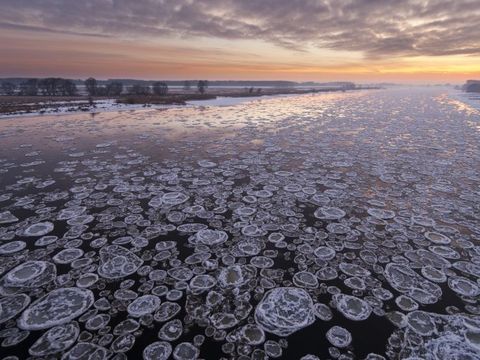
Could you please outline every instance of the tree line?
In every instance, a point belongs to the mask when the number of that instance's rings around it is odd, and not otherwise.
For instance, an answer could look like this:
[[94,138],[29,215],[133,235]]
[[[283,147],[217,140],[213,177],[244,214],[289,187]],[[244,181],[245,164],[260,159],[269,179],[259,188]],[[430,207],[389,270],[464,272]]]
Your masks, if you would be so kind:
[[73,80],[68,79],[51,77],[51,78],[38,79],[34,78],[26,80],[17,85],[12,82],[2,82],[1,88],[4,95],[8,95],[35,96],[39,95],[50,96],[73,96],[77,94],[77,87]]
[[[100,86],[95,78],[88,78],[85,82],[86,90],[89,96],[117,96],[123,93],[123,83],[116,81],[111,82],[104,86]],[[142,96],[151,95],[164,96],[168,94],[169,88],[167,82],[154,82],[152,86],[146,85],[140,83],[131,85],[126,88],[126,93],[130,95],[137,95]],[[199,80],[197,83],[197,89],[202,95],[208,87],[208,80]],[[191,90],[192,85],[190,81],[185,81],[183,88],[185,90]]]
[[[49,96],[73,96],[78,95],[78,89],[74,81],[69,79],[51,77],[39,79],[35,78],[28,79],[18,84],[8,81],[1,82],[1,91],[3,95],[38,96],[38,95]],[[139,83],[125,87],[121,81],[112,81],[104,85],[100,85],[96,79],[91,77],[84,81],[85,86],[85,90],[89,96],[93,97],[108,96],[118,96],[124,93],[131,95],[151,95],[164,96],[168,94],[169,88],[167,83],[163,82],[155,82],[150,86]],[[207,80],[199,80],[196,84],[197,89],[201,94],[205,93],[209,85]],[[192,81],[185,81],[183,89],[187,91],[192,89]]]

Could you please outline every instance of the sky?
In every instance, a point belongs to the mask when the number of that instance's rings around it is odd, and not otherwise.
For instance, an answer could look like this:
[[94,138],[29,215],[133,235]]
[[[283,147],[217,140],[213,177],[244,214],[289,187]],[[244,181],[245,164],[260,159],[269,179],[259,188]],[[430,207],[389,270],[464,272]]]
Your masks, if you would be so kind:
[[480,79],[480,0],[196,0],[0,0],[0,77],[34,77],[57,76],[82,79],[91,76],[98,78],[177,79],[332,81],[430,83],[439,82],[461,83],[468,79]]

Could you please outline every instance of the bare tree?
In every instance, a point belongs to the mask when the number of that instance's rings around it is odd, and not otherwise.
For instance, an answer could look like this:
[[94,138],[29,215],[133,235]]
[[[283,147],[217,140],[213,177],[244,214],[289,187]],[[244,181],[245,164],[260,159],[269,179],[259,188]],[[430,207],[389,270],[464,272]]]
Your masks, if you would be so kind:
[[25,81],[21,83],[20,88],[20,95],[29,96],[36,96],[38,93],[38,79],[34,78]]
[[55,96],[56,94],[57,88],[57,84],[58,80],[55,78],[47,78],[43,79],[38,80],[38,89],[41,95],[50,96]]
[[97,86],[95,94],[97,95],[95,96],[106,96],[108,95],[108,91],[107,86]]
[[107,96],[118,96],[122,93],[123,89],[123,85],[122,83],[117,81],[113,81],[113,82],[107,84],[106,86],[106,90]]
[[76,95],[77,89],[75,84],[72,80],[60,78],[46,78],[38,80],[38,88],[42,95],[51,96],[72,96]]
[[64,79],[64,89],[65,95],[70,96],[75,96],[77,93],[77,87],[73,80],[66,79],[65,81]]
[[2,91],[4,95],[8,95],[10,96],[15,94],[16,86],[14,83],[6,81],[2,82]]
[[150,92],[150,90],[148,86],[144,86],[140,84],[134,84],[128,88],[128,93],[132,95],[148,95]]
[[154,94],[156,95],[163,96],[167,95],[168,91],[168,85],[164,82],[155,82],[152,89]]
[[85,80],[85,85],[87,93],[91,96],[96,96],[97,94],[97,90],[98,86],[97,84],[97,80],[91,77]]
[[198,91],[203,95],[208,87],[208,80],[199,80],[197,84],[197,87]]

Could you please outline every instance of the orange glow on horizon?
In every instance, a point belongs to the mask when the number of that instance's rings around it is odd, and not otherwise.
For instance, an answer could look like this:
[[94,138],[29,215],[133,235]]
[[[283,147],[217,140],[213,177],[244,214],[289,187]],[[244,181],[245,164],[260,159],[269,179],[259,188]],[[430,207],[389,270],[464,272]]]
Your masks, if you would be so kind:
[[60,76],[74,78],[85,78],[91,76],[102,78],[175,79],[248,80],[336,81],[347,80],[359,82],[448,82],[461,83],[470,78],[480,78],[480,58],[473,56],[412,57],[384,59],[365,59],[354,53],[343,53],[339,55],[331,51],[313,50],[306,52],[288,50],[256,42],[244,43],[238,42],[238,46],[227,47],[219,41],[200,39],[196,41],[159,39],[155,41],[122,40],[111,38],[88,38],[76,35],[52,35],[25,31],[13,31],[5,31],[1,43],[3,55],[0,59],[0,77],[27,77]]

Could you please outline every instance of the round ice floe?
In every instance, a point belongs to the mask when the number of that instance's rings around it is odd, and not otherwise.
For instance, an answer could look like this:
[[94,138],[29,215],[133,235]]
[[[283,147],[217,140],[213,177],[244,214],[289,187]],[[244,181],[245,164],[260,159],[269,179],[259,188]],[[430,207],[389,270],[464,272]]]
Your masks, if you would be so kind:
[[338,273],[336,269],[333,267],[326,266],[326,267],[319,269],[316,273],[317,278],[322,281],[326,281],[335,279],[338,277]]
[[118,324],[117,324],[113,330],[113,334],[116,335],[122,335],[128,333],[132,333],[139,329],[141,327],[140,326],[139,322],[133,319],[127,318],[128,319],[124,320]]
[[149,201],[148,205],[154,208],[160,208],[162,206],[163,202],[162,196],[158,195],[154,197]]
[[58,353],[64,351],[74,344],[78,337],[80,332],[79,325],[75,322],[56,326],[47,331],[30,347],[29,351],[30,355],[37,356],[44,356]]
[[101,346],[91,343],[83,342],[79,342],[72,348],[66,353],[62,356],[61,360],[106,360],[111,356],[111,352],[105,348]]
[[394,296],[391,291],[385,289],[380,287],[372,289],[372,294],[374,297],[383,301],[389,300],[393,298]]
[[470,330],[465,333],[465,339],[470,346],[478,351],[479,351],[479,359],[480,357],[480,329],[476,328],[475,330]]
[[423,216],[417,215],[419,216],[412,216],[412,221],[416,224],[427,227],[431,227],[435,226],[435,221],[429,217]]
[[61,251],[54,256],[53,257],[54,262],[58,264],[67,264],[71,262],[76,259],[80,258],[84,253],[84,251],[78,248],[68,248]]
[[302,190],[302,186],[298,184],[288,184],[284,186],[283,189],[288,192],[294,192],[292,193],[298,192]]
[[[237,249],[234,249],[234,254],[237,256],[251,256],[259,254],[262,248],[261,247],[260,243],[257,241],[252,240],[248,240],[246,241],[242,241],[238,243],[237,244]],[[238,248],[238,252],[236,251]]]
[[445,282],[447,279],[446,274],[438,269],[428,265],[423,267],[422,266],[421,272],[423,276],[429,280],[434,282],[441,283]]
[[159,322],[163,322],[168,320],[174,317],[174,316],[180,312],[181,308],[179,304],[167,301],[168,302],[163,302],[159,307],[157,311],[155,312],[154,319]]
[[448,237],[440,233],[434,232],[425,232],[424,236],[430,241],[433,243],[437,244],[446,245],[451,243],[451,239]]
[[333,318],[333,314],[329,306],[326,305],[321,303],[316,303],[314,306],[314,312],[316,316],[320,319],[324,321],[329,321]]
[[194,293],[198,294],[211,288],[215,285],[217,281],[216,280],[213,276],[205,274],[201,274],[203,275],[198,275],[192,278],[190,282],[190,288]]
[[42,286],[54,280],[56,276],[56,269],[55,265],[49,262],[41,261],[28,261],[19,265],[10,271],[0,280],[0,284],[5,287],[34,288]]
[[267,356],[271,358],[278,358],[282,356],[283,350],[279,343],[275,341],[271,340],[267,340],[264,344],[264,349]]
[[460,259],[461,255],[455,250],[448,246],[440,245],[433,245],[428,247],[429,250],[433,253],[446,259]]
[[19,294],[17,295],[7,296],[0,298],[0,324],[1,324],[13,318],[30,304],[30,297],[24,294]]
[[285,237],[282,233],[274,232],[275,233],[271,233],[268,237],[268,241],[275,243],[277,243],[284,240],[285,238]]
[[409,297],[404,295],[399,295],[395,300],[395,302],[400,309],[407,312],[417,310],[419,305],[414,300]]
[[67,224],[72,226],[75,225],[84,225],[92,222],[95,218],[93,215],[81,215],[76,217],[75,217],[68,220],[67,223]]
[[325,206],[319,208],[314,212],[314,216],[319,219],[326,220],[338,220],[342,218],[346,215],[345,211],[335,207],[329,207]]
[[172,352],[172,346],[168,342],[162,341],[158,341],[148,345],[143,352],[143,360],[165,360],[169,359],[170,355]]
[[225,231],[208,229],[204,229],[202,230],[201,230],[196,233],[196,237],[197,241],[205,245],[212,246],[220,244],[224,242],[228,239],[228,235]]
[[184,213],[177,211],[170,211],[167,216],[167,218],[170,222],[175,223],[181,223],[185,218],[186,217]]
[[114,295],[115,299],[125,301],[136,299],[138,296],[137,292],[134,291],[129,289],[122,289],[124,288],[117,290],[114,293]]
[[176,247],[176,242],[172,241],[161,241],[156,243],[155,248],[158,251],[162,251],[171,249]]
[[183,203],[187,201],[189,197],[189,196],[183,193],[179,192],[170,192],[172,193],[167,193],[162,196],[162,200],[164,204],[171,205],[178,205]]
[[166,299],[170,301],[176,301],[180,300],[183,296],[183,292],[181,290],[175,289],[171,289],[173,290],[169,290],[166,294]]
[[214,162],[207,160],[200,160],[196,163],[201,167],[208,168],[212,168],[217,166],[218,165]]
[[63,209],[59,212],[57,219],[60,220],[66,220],[77,217],[81,215],[85,212],[87,208],[83,206],[79,206],[75,207],[71,207]]
[[334,258],[336,254],[335,250],[326,246],[320,246],[314,250],[314,255],[319,258],[323,260],[328,261]]
[[60,288],[52,291],[28,307],[22,314],[18,321],[18,325],[21,329],[28,330],[36,330],[45,329],[59,325],[64,324],[81,315],[93,304],[94,296],[91,290],[72,287],[73,288]]
[[200,353],[199,349],[192,344],[187,342],[185,342],[178,344],[175,348],[173,354],[173,358],[176,360],[190,360],[197,359]]
[[187,224],[182,224],[177,227],[177,229],[179,232],[190,233],[194,233],[207,228],[208,226],[204,224],[198,223],[185,223]]
[[268,198],[273,196],[273,193],[270,191],[266,189],[261,189],[263,190],[255,191],[254,194],[255,196],[261,198]]
[[253,215],[256,211],[257,210],[251,207],[242,206],[242,207],[235,209],[235,214],[239,215],[240,216],[249,216]]
[[4,224],[16,222],[20,220],[9,211],[2,211],[4,212],[0,212],[0,224]]
[[35,241],[35,246],[46,246],[51,244],[57,241],[58,239],[58,237],[57,236],[47,235],[48,236],[44,236]]
[[392,311],[385,314],[386,318],[393,324],[399,328],[403,328],[407,326],[407,320],[406,315],[401,312],[397,311]]
[[273,259],[270,258],[265,256],[254,256],[250,261],[251,264],[256,267],[261,269],[273,267],[274,263]]
[[33,224],[26,228],[24,232],[24,236],[34,237],[35,236],[42,236],[47,234],[54,230],[54,224],[50,222],[38,222],[40,223]]
[[265,334],[262,328],[257,325],[253,324],[247,324],[241,328],[240,333],[243,341],[249,345],[257,345],[262,344],[265,340]]
[[111,318],[110,315],[106,314],[98,314],[86,320],[85,327],[86,329],[95,331],[104,328],[109,322]]
[[168,275],[174,279],[180,281],[186,281],[190,280],[193,276],[193,273],[191,269],[187,267],[176,267],[178,268],[173,268],[168,270]]
[[245,278],[244,269],[242,266],[237,265],[233,265],[226,268],[222,268],[219,273],[218,278],[219,282],[222,287],[238,287],[244,284],[248,279]]
[[331,233],[340,235],[347,234],[349,231],[350,233],[350,227],[344,224],[336,223],[331,223],[326,226],[327,231]]
[[372,309],[370,305],[365,301],[361,299],[354,296],[343,294],[337,294],[333,296],[333,299],[337,309],[347,318],[351,320],[358,321],[366,320],[370,316]]
[[93,273],[85,273],[80,276],[76,282],[76,286],[79,287],[83,288],[87,288],[91,286],[96,283],[99,279],[99,277],[97,274]]
[[221,312],[223,313],[217,313],[213,314],[210,316],[210,320],[213,326],[218,329],[227,329],[232,327],[238,324],[239,320],[236,318],[234,314]]
[[427,280],[422,277],[405,264],[390,263],[386,265],[384,275],[390,285],[396,290],[409,296],[422,304],[434,304],[442,294],[441,288],[438,285]]
[[19,241],[17,240],[0,245],[0,255],[6,255],[18,252],[22,250],[26,247],[26,243],[23,241]]
[[309,272],[305,271],[300,271],[302,272],[297,272],[293,277],[293,282],[297,287],[310,288],[317,288],[318,286],[318,280],[315,275]]
[[[423,346],[426,356],[421,358],[428,358],[446,360],[454,359],[455,360],[461,360],[465,359],[472,360],[480,360],[479,349],[473,346],[469,343],[465,341],[465,337],[447,331],[444,335],[432,338],[425,342]],[[420,357],[416,358],[420,360]]]
[[354,276],[355,277],[350,277],[344,280],[344,284],[350,288],[360,290],[364,290],[366,289],[366,285],[364,280],[360,277]]
[[342,327],[338,326],[334,326],[328,330],[326,334],[327,340],[333,345],[339,348],[343,348],[349,346],[352,340],[352,336],[348,330]]
[[185,258],[185,263],[190,265],[203,263],[204,262],[208,260],[213,255],[209,252],[197,252]]
[[436,331],[436,326],[433,318],[427,312],[421,311],[414,311],[407,314],[407,326],[418,334],[422,336],[426,336],[431,335]]
[[151,295],[144,295],[139,297],[132,302],[127,309],[129,315],[133,317],[140,317],[144,315],[153,313],[159,308],[161,301],[157,296]]
[[174,341],[176,340],[182,335],[183,331],[183,325],[180,319],[174,319],[164,324],[160,329],[158,333],[158,338],[162,340],[169,341]]
[[375,208],[369,208],[367,211],[369,215],[374,217],[378,219],[384,220],[391,219],[395,217],[395,212],[390,210],[381,209]]
[[111,350],[116,353],[124,353],[128,351],[134,346],[135,340],[135,336],[131,334],[123,334],[116,338],[112,343],[110,347]]
[[352,276],[356,276],[363,277],[368,276],[372,273],[371,272],[356,264],[341,262],[339,266],[340,270],[346,274]]
[[265,235],[265,231],[260,227],[256,225],[250,224],[251,225],[247,225],[242,228],[242,234],[246,236],[255,237]]
[[106,246],[100,249],[100,255],[101,263],[98,269],[99,276],[109,279],[115,279],[125,277],[132,274],[143,264],[143,260],[136,255],[125,248],[115,245],[109,245],[111,246]]
[[292,287],[285,287],[283,288],[275,288],[266,293],[261,301],[257,306],[255,312],[255,319],[257,323],[265,331],[281,336],[287,336],[313,323],[315,319],[312,300],[310,296],[305,290]]
[[448,285],[450,289],[451,289],[460,295],[470,297],[477,297],[480,293],[480,289],[478,285],[474,282],[464,277],[450,277],[448,280]]

